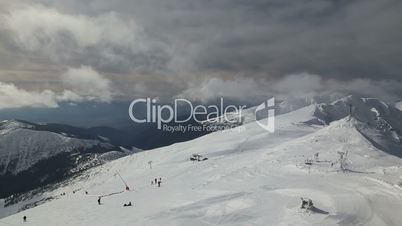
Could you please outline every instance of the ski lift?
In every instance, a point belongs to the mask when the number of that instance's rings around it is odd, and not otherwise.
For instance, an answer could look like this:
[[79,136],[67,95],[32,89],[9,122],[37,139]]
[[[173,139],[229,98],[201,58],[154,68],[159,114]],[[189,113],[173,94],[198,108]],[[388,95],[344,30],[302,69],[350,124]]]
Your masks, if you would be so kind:
[[314,158],[317,163],[319,160],[319,153],[318,152],[314,154]]
[[126,191],[130,191],[130,189],[126,182],[122,177],[118,171],[116,171],[116,175],[118,175],[121,180],[124,184],[125,185],[125,189]]
[[341,170],[345,171],[346,169],[348,158],[347,160],[348,152],[349,151],[343,152],[339,151],[338,154],[339,154],[339,158],[337,162],[338,162],[341,169]]

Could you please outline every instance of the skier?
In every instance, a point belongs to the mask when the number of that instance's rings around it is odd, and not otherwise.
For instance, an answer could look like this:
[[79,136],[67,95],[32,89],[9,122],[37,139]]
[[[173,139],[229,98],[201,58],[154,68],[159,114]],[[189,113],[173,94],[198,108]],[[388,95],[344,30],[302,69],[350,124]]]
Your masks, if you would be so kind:
[[158,185],[159,188],[161,185],[161,178],[159,178]]
[[23,222],[26,222],[27,221],[27,217],[25,216],[23,216]]
[[99,196],[97,202],[98,200],[98,205],[101,205],[101,196]]
[[88,195],[88,191],[85,191],[85,194]]
[[155,183],[156,185],[157,183],[157,178],[154,179]]

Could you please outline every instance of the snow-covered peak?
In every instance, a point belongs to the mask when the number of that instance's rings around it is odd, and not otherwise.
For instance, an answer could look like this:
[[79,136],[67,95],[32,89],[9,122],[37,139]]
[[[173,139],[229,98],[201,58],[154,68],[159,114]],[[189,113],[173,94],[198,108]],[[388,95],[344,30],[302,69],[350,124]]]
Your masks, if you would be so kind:
[[388,124],[395,129],[402,129],[402,112],[400,111],[390,104],[388,104],[376,98],[364,98],[354,95],[350,95],[352,96],[345,97],[335,101],[329,104],[323,103],[317,105],[317,109],[314,115],[329,124],[331,122],[345,117],[351,114],[355,118],[363,122],[375,125],[381,121]]
[[397,103],[396,101],[395,107],[400,110],[402,111],[402,101],[398,101]]
[[34,125],[29,123],[17,120],[5,120],[1,122],[0,123],[0,134],[4,133],[4,132],[12,130],[26,128],[24,129],[29,129],[34,128]]
[[287,98],[280,102],[276,107],[276,114],[282,114],[290,112],[310,105],[317,104],[327,103],[328,104],[333,102],[339,99],[344,97],[345,95],[340,94],[336,93],[330,93],[332,94],[322,95],[317,95],[302,97],[297,97]]
[[[344,96],[338,95],[322,96],[313,97],[288,99],[276,104],[275,109],[275,113],[277,117],[286,114],[293,115],[302,113],[302,117],[295,116],[293,123],[302,122],[308,125],[329,125],[330,123],[350,116],[363,123],[368,127],[378,132],[377,137],[380,136],[382,140],[386,140],[384,149],[390,151],[396,147],[402,142],[402,112],[393,106],[393,104],[389,104],[376,98],[367,98],[355,95]],[[268,111],[262,111],[256,112],[257,107],[251,107],[242,111],[241,115],[234,113],[227,113],[226,115],[220,116],[220,120],[213,119],[204,123],[218,124],[228,126],[236,126],[256,122],[256,115],[258,115],[259,120],[267,117]],[[304,120],[297,121],[299,118]],[[371,139],[376,140],[375,136]],[[221,120],[226,117],[227,120]],[[237,121],[232,119],[241,119]],[[389,146],[392,142],[394,145]],[[370,132],[371,135],[375,134]],[[305,109],[301,111],[298,110]]]
[[[338,94],[329,95],[302,97],[297,98],[293,97],[291,98],[287,98],[283,100],[276,100],[275,107],[275,115],[280,115],[296,111],[303,108],[313,105],[323,103],[330,103],[339,96]],[[256,110],[259,106],[252,106],[244,109],[240,112],[229,112],[216,118],[212,118],[204,123],[219,122],[224,124],[228,121],[236,121],[237,118],[237,125],[244,124],[242,125],[252,122],[256,122]],[[267,117],[267,112],[261,110],[258,114],[258,119],[262,119]]]

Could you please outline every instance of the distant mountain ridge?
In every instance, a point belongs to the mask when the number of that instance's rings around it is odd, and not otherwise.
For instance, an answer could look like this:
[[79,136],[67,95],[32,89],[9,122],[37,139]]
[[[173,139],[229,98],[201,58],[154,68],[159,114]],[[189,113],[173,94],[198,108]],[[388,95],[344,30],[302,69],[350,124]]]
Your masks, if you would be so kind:
[[0,197],[4,197],[19,192],[24,192],[37,187],[67,178],[69,176],[105,162],[111,160],[133,153],[133,151],[117,146],[109,142],[108,138],[91,136],[78,128],[65,125],[57,125],[38,124],[17,120],[7,120],[0,122]]

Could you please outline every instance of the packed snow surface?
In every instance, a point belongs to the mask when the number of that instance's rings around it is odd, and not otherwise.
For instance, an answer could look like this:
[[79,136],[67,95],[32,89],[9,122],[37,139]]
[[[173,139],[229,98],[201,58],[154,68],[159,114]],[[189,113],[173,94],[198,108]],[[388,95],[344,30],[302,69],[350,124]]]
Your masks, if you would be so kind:
[[[171,226],[176,225],[191,226],[204,225],[276,225],[370,225],[374,226],[391,225],[400,226],[402,221],[401,159],[377,149],[357,130],[361,122],[349,117],[333,121],[329,126],[316,126],[300,122],[310,122],[317,109],[315,104],[276,117],[276,133],[270,133],[261,128],[254,122],[246,123],[241,129],[213,133],[194,140],[136,154],[113,161],[89,171],[85,175],[66,186],[54,191],[54,195],[66,192],[66,196],[59,196],[54,200],[0,220],[0,224],[11,225],[63,226],[72,225],[94,226],[155,225]],[[315,208],[309,211],[300,209],[301,197],[312,200]],[[199,154],[209,159],[201,162],[189,161],[191,154]],[[340,153],[348,153],[341,170],[339,159]],[[154,178],[162,178],[161,188],[150,183]],[[123,208],[123,204],[132,201],[133,206]],[[123,180],[130,186],[130,191],[124,191],[125,186]],[[102,196],[101,205],[97,203],[98,196]],[[27,222],[22,222],[23,216],[27,216]]]

